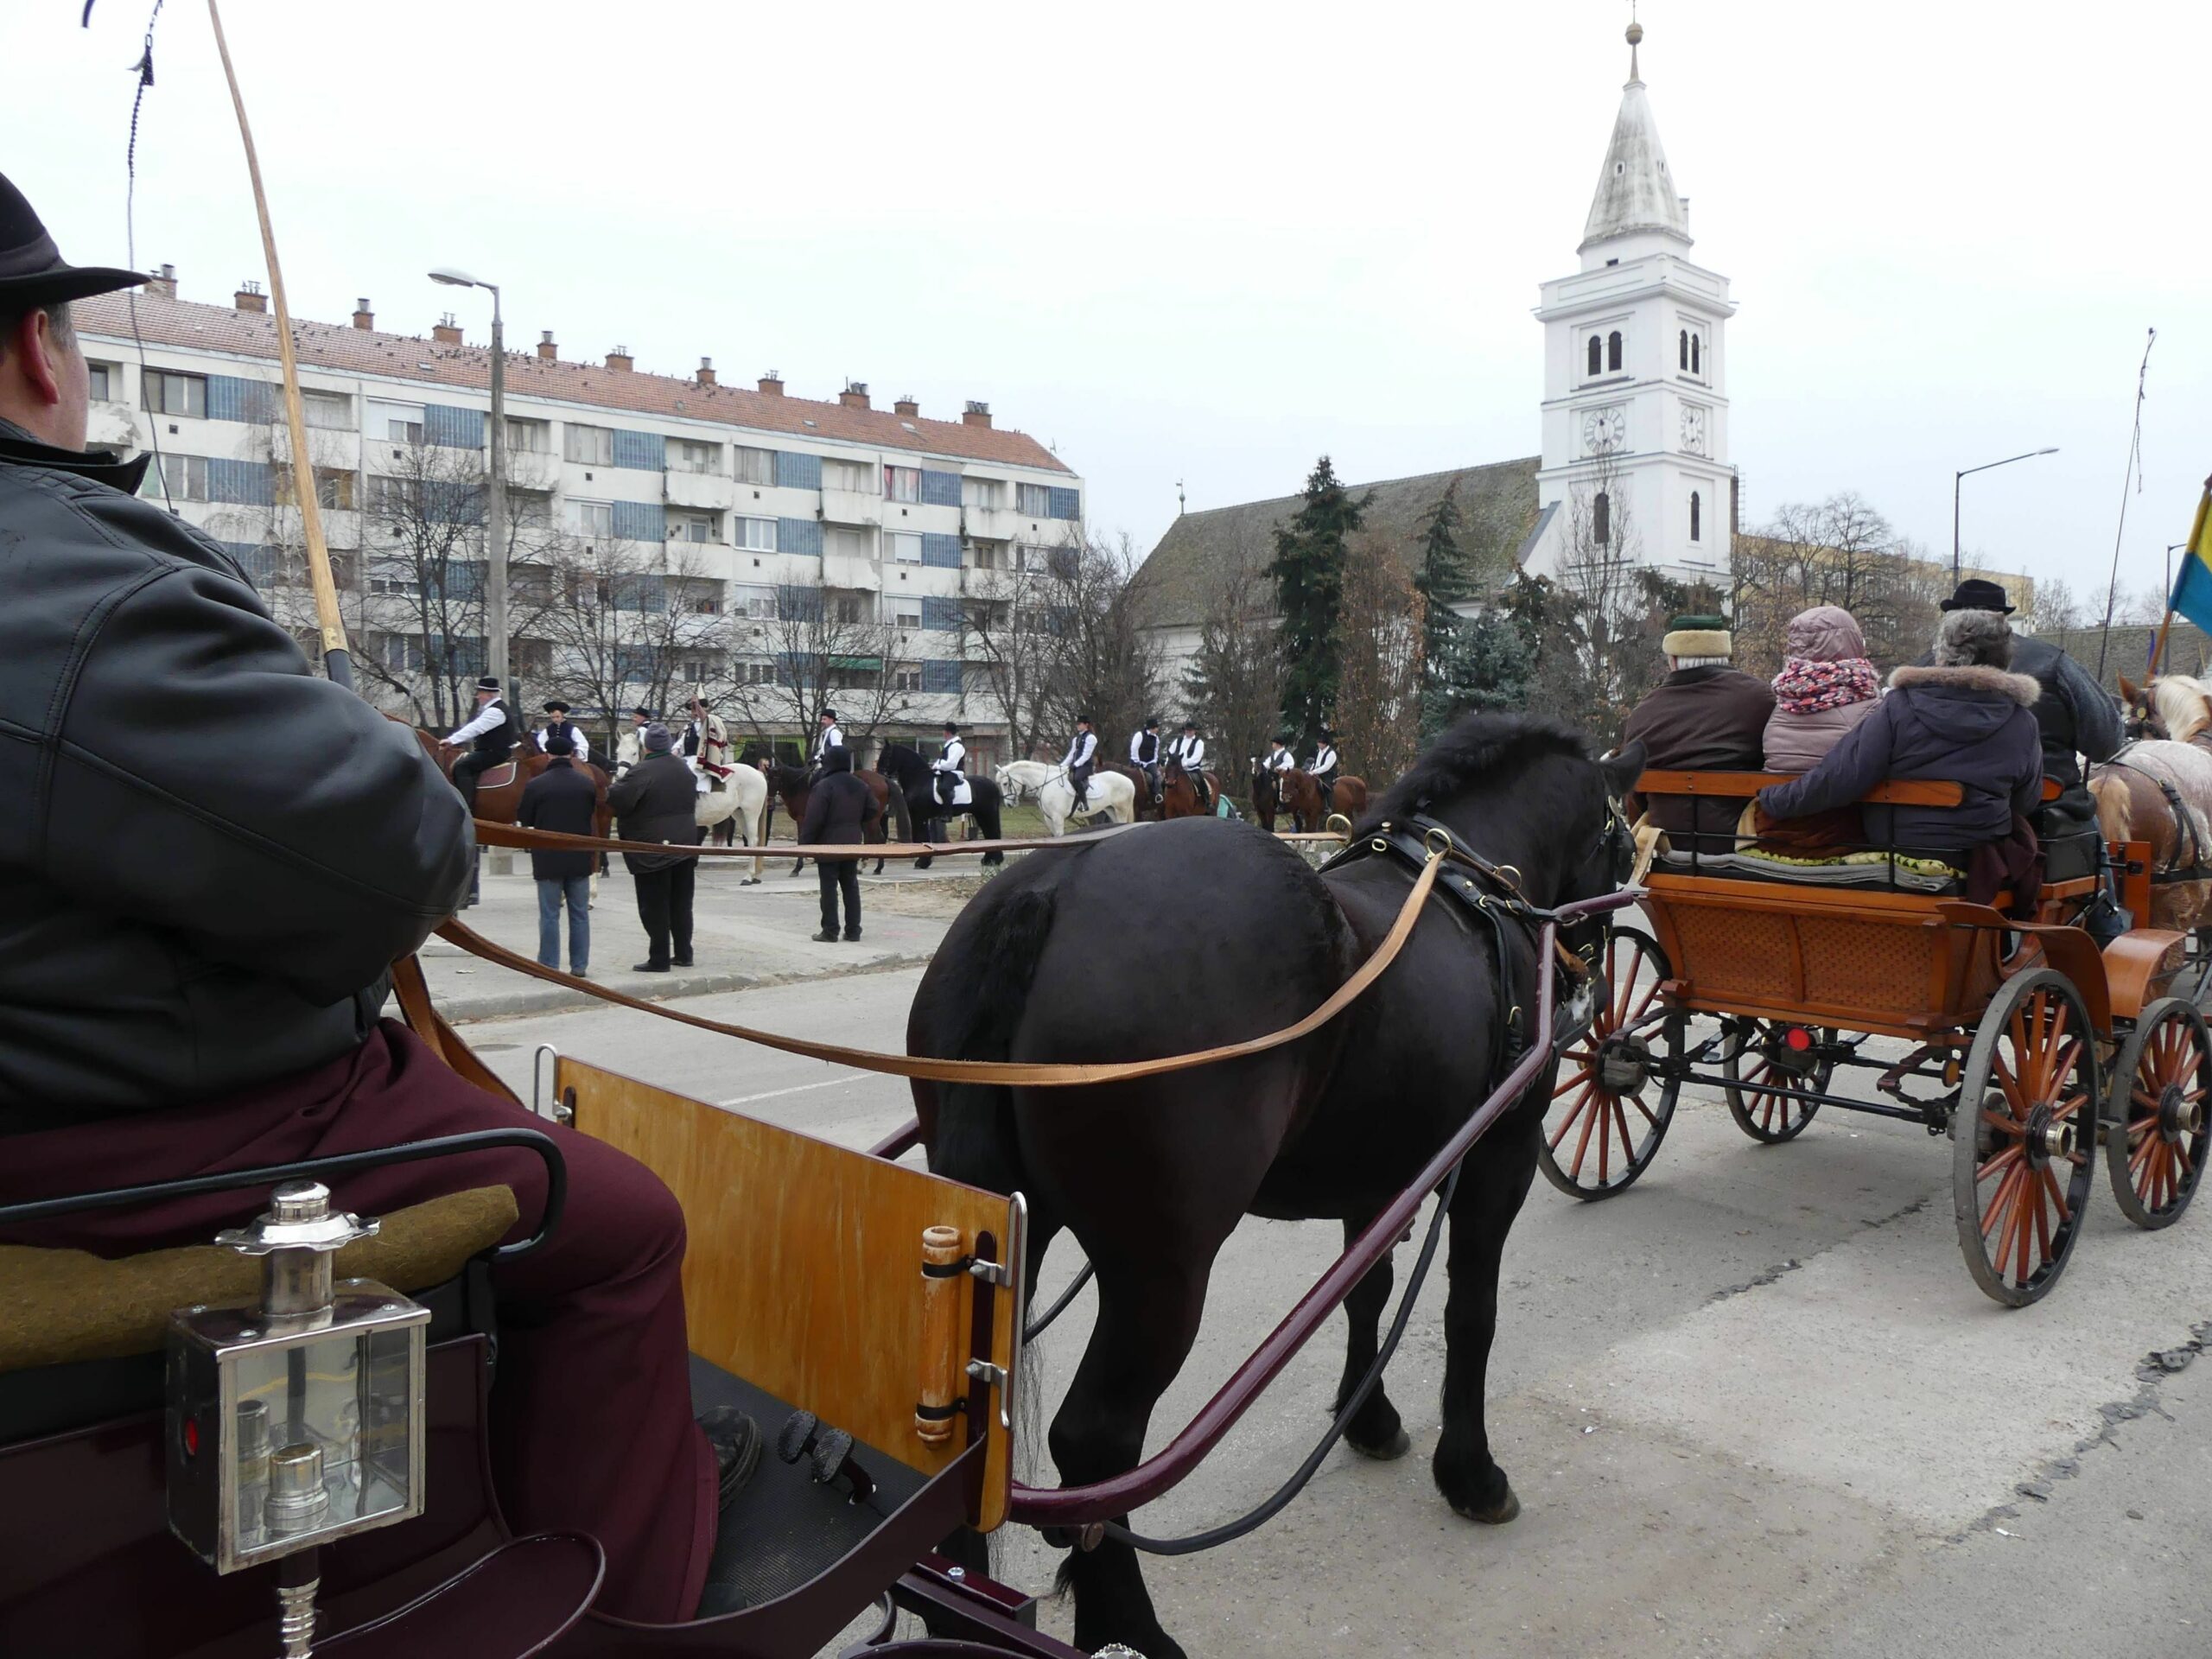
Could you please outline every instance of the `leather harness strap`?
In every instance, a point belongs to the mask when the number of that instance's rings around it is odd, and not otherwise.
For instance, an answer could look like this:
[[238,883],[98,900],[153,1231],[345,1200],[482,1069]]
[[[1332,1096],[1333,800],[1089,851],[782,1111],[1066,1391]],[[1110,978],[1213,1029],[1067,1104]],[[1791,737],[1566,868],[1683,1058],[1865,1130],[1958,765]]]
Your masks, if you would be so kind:
[[[796,1038],[704,1017],[639,999],[551,968],[486,938],[455,918],[438,928],[438,936],[486,961],[537,979],[569,988],[601,1000],[766,1047],[876,1073],[942,1083],[1036,1087],[1063,1087],[1117,1082],[1163,1075],[1268,1052],[1311,1035],[1353,1004],[1389,966],[1408,940],[1443,868],[1444,853],[1432,849],[1390,930],[1374,953],[1321,1005],[1300,1020],[1270,1033],[1186,1054],[1131,1062],[1079,1064],[954,1060],[886,1053]],[[405,984],[410,969],[417,988],[421,986],[420,965],[410,958],[395,965],[395,983]],[[401,1001],[410,1025],[422,1031],[404,991]],[[421,1011],[436,1021],[424,990],[421,997]],[[642,843],[645,850],[664,851],[659,843]]]
[[[1034,851],[1075,849],[1147,826],[1138,823],[1109,825],[1071,836],[937,842],[842,843],[819,846],[772,842],[746,847],[718,847],[698,843],[643,842],[569,834],[480,819],[473,820],[479,844],[529,850],[623,852],[666,855],[673,846],[689,855],[748,859],[770,857],[903,859],[1007,851]],[[1342,836],[1325,831],[1278,834],[1277,840],[1342,842]]]

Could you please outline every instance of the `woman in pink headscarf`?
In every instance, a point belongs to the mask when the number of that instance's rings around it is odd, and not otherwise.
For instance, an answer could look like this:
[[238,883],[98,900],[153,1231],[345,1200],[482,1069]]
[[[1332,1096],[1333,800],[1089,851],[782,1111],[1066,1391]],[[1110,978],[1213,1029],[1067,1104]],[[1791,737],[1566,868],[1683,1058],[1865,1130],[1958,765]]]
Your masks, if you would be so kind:
[[[1866,652],[1862,632],[1850,613],[1838,606],[1820,605],[1801,612],[1788,625],[1786,657],[1782,671],[1771,681],[1777,704],[1763,734],[1765,765],[1769,771],[1799,772],[1813,770],[1835,745],[1878,706],[1880,679]],[[1864,842],[1858,809],[1853,805],[1784,823],[1758,813],[1759,846],[1767,850],[1804,855],[1844,850]]]

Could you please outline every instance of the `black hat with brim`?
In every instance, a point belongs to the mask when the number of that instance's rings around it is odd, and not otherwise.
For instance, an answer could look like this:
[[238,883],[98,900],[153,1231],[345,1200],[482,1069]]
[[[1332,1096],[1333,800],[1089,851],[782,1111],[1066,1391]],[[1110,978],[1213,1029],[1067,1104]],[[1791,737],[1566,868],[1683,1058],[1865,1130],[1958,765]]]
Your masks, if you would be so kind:
[[956,734],[960,731],[960,728],[957,721],[948,721],[944,723],[943,729],[946,734]]
[[113,268],[73,266],[63,260],[54,242],[25,196],[4,175],[0,175],[0,312],[12,313],[137,286],[149,280],[144,274]]
[[631,712],[636,719],[650,721],[655,718],[653,712],[650,708],[641,705],[634,708]]
[[1988,611],[2001,614],[2012,614],[2015,609],[2003,588],[1996,582],[1980,578],[1969,578],[1960,582],[1952,595],[1940,602],[1939,608],[1944,612],[1964,610]]
[[543,703],[543,708],[545,712],[557,712],[565,715],[570,711],[570,705],[560,699],[551,699]]
[[500,681],[494,676],[486,675],[479,677],[475,683],[475,689],[480,691],[499,692],[503,689]]

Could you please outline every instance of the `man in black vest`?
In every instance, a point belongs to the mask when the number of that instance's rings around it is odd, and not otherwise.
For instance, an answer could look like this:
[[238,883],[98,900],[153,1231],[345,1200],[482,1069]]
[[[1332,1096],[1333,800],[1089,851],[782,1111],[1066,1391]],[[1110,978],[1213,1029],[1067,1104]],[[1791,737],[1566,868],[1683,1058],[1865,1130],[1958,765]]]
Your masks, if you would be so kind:
[[1063,762],[1074,798],[1074,810],[1079,813],[1087,810],[1087,791],[1095,766],[1097,747],[1097,740],[1090,716],[1087,713],[1077,716],[1077,728]]
[[939,755],[931,764],[934,797],[938,804],[948,808],[954,804],[959,784],[964,774],[966,747],[960,736],[960,729],[957,721],[948,721],[944,725],[944,737]]
[[467,743],[472,751],[454,761],[451,778],[474,817],[478,781],[484,772],[507,761],[519,737],[518,724],[502,694],[499,680],[487,674],[476,681],[477,714],[442,741],[442,747],[459,747]]
[[555,698],[543,702],[543,708],[548,718],[537,738],[538,747],[546,753],[552,753],[551,741],[557,737],[568,739],[574,763],[579,766],[588,762],[590,755],[588,738],[569,718],[570,706],[564,700]]
[[1159,728],[1160,716],[1155,715],[1147,716],[1141,731],[1131,739],[1129,760],[1146,777],[1150,785],[1152,801],[1156,805],[1160,802],[1162,791]]

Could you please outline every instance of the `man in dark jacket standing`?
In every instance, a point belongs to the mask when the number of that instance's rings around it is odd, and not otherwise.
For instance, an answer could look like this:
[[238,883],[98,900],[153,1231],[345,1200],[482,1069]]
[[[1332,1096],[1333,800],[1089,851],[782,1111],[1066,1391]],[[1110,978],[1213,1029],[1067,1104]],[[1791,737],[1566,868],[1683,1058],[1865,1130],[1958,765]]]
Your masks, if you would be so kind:
[[[579,977],[588,974],[589,953],[589,883],[598,855],[589,851],[531,851],[531,860],[538,897],[539,937],[537,961],[550,969],[560,966],[561,916],[564,906],[569,918],[569,971]],[[550,763],[525,786],[519,804],[518,822],[524,826],[585,836],[593,834],[599,792],[594,780],[574,764],[575,743],[565,734],[554,734],[543,740]]]
[[[852,771],[850,751],[841,745],[827,749],[823,757],[823,776],[813,786],[798,838],[800,845],[861,845],[866,842],[868,827],[880,811],[870,790]],[[843,895],[845,941],[856,941],[861,937],[858,854],[850,858],[832,856],[817,859],[823,927],[814,938],[819,942],[836,942],[839,938],[838,897]]]
[[[1759,771],[1763,766],[1764,731],[1776,703],[1770,685],[1732,667],[1732,637],[1725,619],[1714,615],[1674,618],[1662,643],[1671,671],[1631,712],[1624,728],[1623,744],[1639,740],[1645,745],[1648,768],[1654,770]],[[1666,831],[1679,850],[1687,850],[1693,836],[1700,839],[1702,850],[1726,851],[1734,845],[1731,833],[1741,804],[1678,796],[1653,798],[1644,804],[1652,822]]]
[[[696,816],[696,787],[692,774],[673,751],[673,734],[658,721],[644,728],[642,760],[609,789],[608,802],[618,818],[618,838],[695,848],[701,839]],[[625,862],[633,879],[639,913],[649,940],[648,961],[634,965],[634,972],[668,972],[671,966],[692,966],[693,906],[697,855],[672,853],[668,855],[625,854]]]
[[[520,1531],[587,1530],[608,1555],[603,1608],[651,1622],[686,1617],[704,1586],[722,1485],[759,1446],[732,1425],[710,1440],[691,1419],[683,1294],[683,1217],[665,1188],[638,1162],[464,1082],[407,1029],[379,1020],[388,963],[414,950],[464,895],[474,849],[463,804],[408,732],[311,668],[220,545],[136,494],[146,462],[86,449],[90,373],[72,328],[68,302],[143,281],[135,273],[67,266],[20,192],[0,176],[0,1204],[276,1164],[492,1128],[536,1128],[560,1142],[568,1170],[567,1217],[539,1249],[492,1270],[503,1327],[492,1409],[492,1471],[507,1519]],[[9,1240],[111,1255],[207,1243],[263,1209],[267,1193],[248,1189],[70,1215],[10,1230]],[[361,1171],[333,1183],[345,1208],[378,1214],[466,1186],[506,1185],[518,1202],[518,1239],[536,1230],[547,1189],[537,1158],[502,1149]]]

